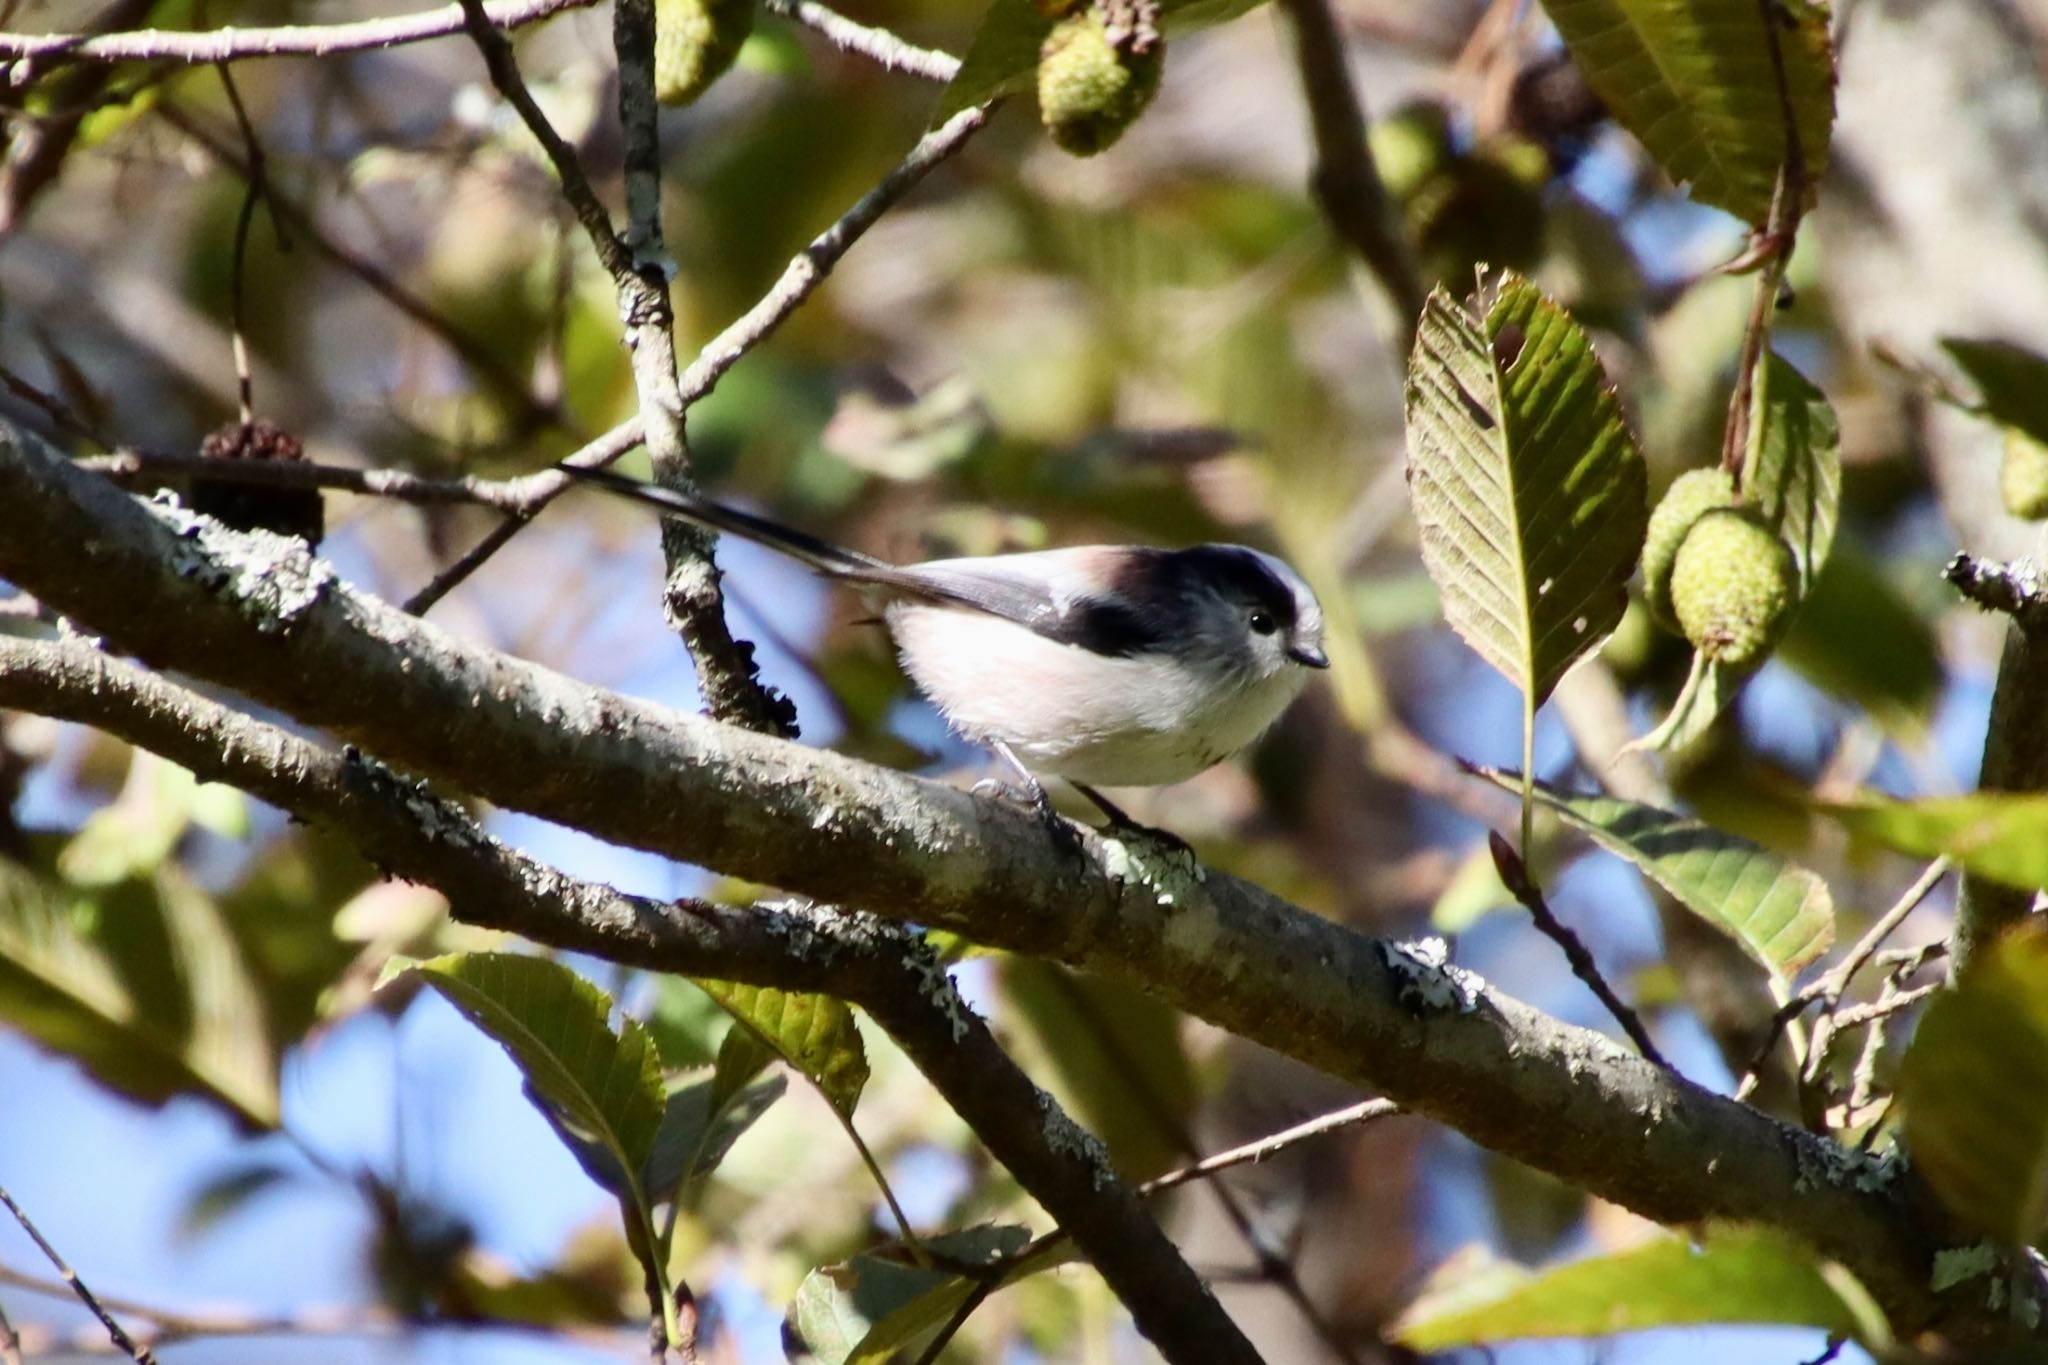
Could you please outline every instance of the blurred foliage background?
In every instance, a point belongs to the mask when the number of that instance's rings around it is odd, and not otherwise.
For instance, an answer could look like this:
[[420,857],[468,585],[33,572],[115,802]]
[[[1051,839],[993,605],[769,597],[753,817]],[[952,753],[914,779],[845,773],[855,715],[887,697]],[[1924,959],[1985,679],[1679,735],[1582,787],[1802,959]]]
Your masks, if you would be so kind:
[[[1502,896],[1479,849],[1508,806],[1458,784],[1445,759],[1517,760],[1516,696],[1441,627],[1401,485],[1401,332],[1373,281],[1331,238],[1306,191],[1312,152],[1287,33],[1264,9],[1171,43],[1159,100],[1111,151],[1081,161],[1049,143],[1024,96],[854,248],[820,292],[688,415],[697,472],[708,488],[873,553],[903,557],[1103,540],[1242,540],[1283,551],[1322,592],[1337,666],[1249,760],[1131,803],[1221,866],[1371,932],[1450,932],[1460,960],[1553,1014],[1598,1028],[1606,1017]],[[639,1355],[637,1285],[606,1204],[523,1101],[510,1066],[432,995],[369,991],[387,956],[487,944],[329,839],[89,731],[5,715],[0,734],[0,1176],[102,1293],[208,1321],[165,1360],[589,1359]],[[1997,435],[1928,399],[1948,335],[2048,344],[2048,126],[2038,5],[1854,0],[1839,9],[1840,123],[1777,341],[1828,393],[1844,422],[1845,532],[1814,602],[1731,716],[1671,776],[1694,809],[1824,872],[1853,929],[1891,899],[1912,868],[1807,818],[1810,793],[1966,789],[1981,742],[1995,635],[1938,580],[1951,550],[2024,551],[2035,535],[1997,505]],[[614,297],[530,141],[458,36],[388,51],[235,66],[265,177],[243,281],[256,406],[326,463],[498,477],[539,469],[635,411]],[[1345,0],[1338,8],[1382,172],[1429,278],[1463,293],[1478,262],[1521,267],[1592,330],[1661,486],[1715,456],[1751,285],[1714,269],[1741,249],[1741,226],[1666,185],[1564,61],[1541,16],[1506,0]],[[216,70],[139,62],[16,69],[0,184],[0,406],[72,450],[186,453],[235,412],[231,248],[252,158]],[[1398,1359],[1378,1334],[1433,1266],[1469,1242],[1530,1262],[1639,1238],[1634,1218],[1404,1119],[1181,1193],[1171,1215],[1190,1253],[1275,1361]],[[940,95],[764,12],[734,71],[664,122],[665,216],[683,353],[713,336],[916,141]],[[1349,1099],[1330,1082],[1134,997],[1034,961],[970,958],[959,973],[1026,1066],[1142,1176]],[[889,1232],[871,1183],[813,1095],[798,1087],[739,1144],[686,1224],[678,1266],[699,1295],[707,1361],[779,1359],[779,1313],[804,1274]],[[689,662],[658,616],[656,537],[633,511],[566,499],[433,610],[440,625],[609,687],[690,706]],[[853,605],[749,546],[725,546],[732,607],[815,743],[971,780],[982,760],[946,738]],[[1690,1075],[1729,1088],[1707,965],[1672,941],[1632,872],[1570,847],[1551,896]],[[947,1227],[1018,1214],[1019,1192],[882,1037],[859,1120],[915,1220]],[[993,1298],[948,1359],[1110,1361],[1142,1352],[1101,1283],[1071,1267]],[[1645,728],[1682,681],[1686,649],[1634,611],[1587,676],[1612,686],[1543,717],[1537,766],[1563,782],[1612,758],[1602,719]],[[487,511],[331,496],[326,553],[353,582],[402,601],[495,524]],[[534,91],[614,205],[620,178],[608,12],[596,8],[517,35]],[[389,11],[361,0],[7,0],[15,30],[329,23]],[[581,963],[653,1025],[670,1066],[708,1063],[726,1021],[693,986]],[[660,895],[707,889],[704,875],[498,813],[492,831],[568,869]],[[74,1305],[36,1291],[29,1244],[0,1228],[0,1303],[30,1342],[91,1337]],[[1610,1359],[1802,1358],[1817,1333],[1649,1335],[1604,1350]],[[864,0],[847,12],[924,45],[964,51],[981,13],[951,0]],[[1908,936],[1944,932],[1938,897]]]

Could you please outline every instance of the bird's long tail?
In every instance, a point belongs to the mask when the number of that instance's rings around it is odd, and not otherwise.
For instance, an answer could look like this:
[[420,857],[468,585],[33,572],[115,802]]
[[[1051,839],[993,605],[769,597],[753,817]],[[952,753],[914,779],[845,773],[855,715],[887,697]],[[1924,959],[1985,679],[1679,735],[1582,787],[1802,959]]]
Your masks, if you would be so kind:
[[835,545],[801,531],[714,500],[677,491],[606,470],[559,464],[556,468],[577,481],[715,529],[745,538],[787,555],[827,575],[860,579],[888,579],[895,571],[889,564]]

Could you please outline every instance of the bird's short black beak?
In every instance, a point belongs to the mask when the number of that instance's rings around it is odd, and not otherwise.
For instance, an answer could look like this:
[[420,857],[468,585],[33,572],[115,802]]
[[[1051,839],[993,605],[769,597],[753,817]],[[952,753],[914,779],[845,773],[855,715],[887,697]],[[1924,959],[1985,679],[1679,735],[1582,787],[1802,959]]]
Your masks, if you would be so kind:
[[1286,651],[1287,657],[1307,667],[1321,670],[1330,667],[1330,661],[1324,650],[1317,646],[1305,644],[1295,644],[1289,646]]

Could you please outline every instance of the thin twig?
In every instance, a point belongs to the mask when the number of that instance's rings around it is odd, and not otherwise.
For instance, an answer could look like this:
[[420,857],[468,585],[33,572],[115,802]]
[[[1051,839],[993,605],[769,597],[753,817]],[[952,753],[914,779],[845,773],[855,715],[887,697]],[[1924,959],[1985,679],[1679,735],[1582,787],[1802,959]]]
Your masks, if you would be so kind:
[[142,451],[120,451],[110,455],[82,457],[76,464],[124,485],[147,485],[170,479],[202,475],[218,481],[287,488],[323,488],[421,505],[474,504],[513,513],[527,510],[533,498],[522,480],[492,480],[471,476],[450,479],[432,478],[392,469],[369,469],[300,462],[268,461],[221,462],[194,456]]
[[1877,1001],[1839,1011],[1834,1017],[1837,1032],[1885,1018],[1911,1007],[1943,987],[1942,982],[1931,982],[1921,986],[1894,993],[1888,992]]
[[1488,830],[1489,849],[1502,882],[1531,915],[1538,929],[1560,946],[1574,974],[1600,999],[1646,1060],[1670,1070],[1670,1065],[1657,1047],[1636,1012],[1616,994],[1603,977],[1591,955],[1577,935],[1557,919],[1520,856],[1498,831]]
[[22,1365],[22,1352],[20,1338],[4,1310],[4,1306],[0,1306],[0,1365]]
[[[403,609],[414,616],[423,614],[479,568],[570,484],[569,477],[551,469],[512,482],[519,502],[506,518],[454,563],[442,571],[403,604]],[[601,467],[614,461],[640,442],[638,420],[622,425],[591,442],[560,463],[582,467]]]
[[[1793,995],[1774,1013],[1769,1027],[1735,1091],[1736,1098],[1746,1098],[1757,1086],[1762,1068],[1787,1026],[1810,1006],[1818,1001],[1832,1015],[1855,977],[1896,930],[1917,909],[1953,866],[1950,860],[1944,856],[1931,862],[1837,964],[1821,977]],[[1818,1075],[1812,1064],[1813,1055],[1824,1050],[1828,1034],[1834,1026],[1824,1015],[1807,1046],[1807,1076]]]
[[[966,109],[920,139],[905,159],[792,259],[767,293],[702,349],[679,379],[680,399],[686,409],[713,391],[724,375],[751,350],[766,340],[819,286],[855,242],[939,164],[960,150],[971,136],[985,126],[994,105]],[[507,521],[406,605],[418,615],[476,570],[522,528],[524,521]],[[581,451],[568,462],[606,465],[641,442],[644,423],[636,416],[593,441],[584,450],[609,452],[586,462]],[[544,473],[531,478],[547,481],[525,506],[525,519],[530,519],[569,486],[566,477]]]
[[[1066,1001],[1066,1008],[1090,1031],[1096,1044],[1138,1107],[1187,1159],[1200,1156],[1194,1136],[1157,1091],[1144,1067],[1129,1053],[1090,998],[1069,973],[1055,966],[1047,968]],[[1356,1352],[1312,1300],[1288,1256],[1268,1245],[1242,1201],[1228,1185],[1215,1181],[1208,1188],[1252,1258],[1262,1279],[1276,1286],[1335,1359],[1355,1365]]]
[[[1149,1197],[1239,1166],[1262,1162],[1308,1140],[1403,1113],[1402,1108],[1391,1100],[1376,1098],[1362,1101],[1219,1153],[1144,1182],[1136,1188],[1140,1196]],[[1064,1229],[1055,1229],[1041,1236],[997,1266],[987,1267],[982,1283],[954,1315],[937,1338],[920,1357],[917,1365],[929,1365],[986,1298],[1006,1283],[1007,1268],[1027,1261],[1067,1238]]]
[[[33,58],[43,65],[70,62],[112,63],[134,61],[209,64],[264,57],[320,56],[393,47],[460,33],[465,20],[460,4],[421,13],[330,25],[301,25],[267,28],[224,28],[200,32],[144,30],[97,35],[78,33],[30,34],[0,33],[0,58]],[[517,28],[570,9],[586,7],[595,0],[495,0],[485,6],[489,22],[501,28]]]
[[518,114],[553,166],[564,198],[584,228],[604,268],[615,277],[632,271],[632,264],[610,218],[583,171],[577,153],[557,131],[532,96],[518,70],[510,43],[492,18],[483,0],[461,0],[460,7],[466,30],[482,56],[493,85]]
[[860,24],[813,0],[763,0],[766,9],[813,30],[838,49],[869,58],[886,69],[914,75],[926,80],[944,84],[954,79],[960,68],[959,59],[946,52],[914,46],[886,29]]
[[1355,252],[1380,285],[1397,315],[1401,352],[1405,355],[1426,299],[1426,287],[1391,198],[1387,194],[1365,137],[1366,117],[1348,65],[1343,36],[1326,0],[1281,0],[1292,22],[1296,58],[1311,119],[1318,157],[1310,185],[1329,227]]
[[[517,406],[522,421],[574,430],[557,403],[540,400],[498,357],[459,329],[428,302],[374,263],[325,234],[311,213],[277,191],[273,183],[265,197],[274,225],[283,233],[305,238],[319,255],[366,286],[399,313],[431,333],[495,391]],[[165,100],[154,112],[228,170],[248,180],[253,169],[225,142],[175,104]]]
[[[227,63],[215,66],[246,149],[247,181],[235,224],[231,255],[230,318],[231,341],[237,380],[239,420],[245,428],[254,421],[253,387],[246,333],[246,272],[248,240],[258,202],[269,199],[269,186],[263,149]],[[273,229],[277,220],[273,210]]]
[[140,1365],[155,1365],[154,1357],[147,1348],[136,1343],[115,1319],[46,1238],[4,1187],[0,1185],[0,1200],[77,1297],[104,1327],[111,1341]]

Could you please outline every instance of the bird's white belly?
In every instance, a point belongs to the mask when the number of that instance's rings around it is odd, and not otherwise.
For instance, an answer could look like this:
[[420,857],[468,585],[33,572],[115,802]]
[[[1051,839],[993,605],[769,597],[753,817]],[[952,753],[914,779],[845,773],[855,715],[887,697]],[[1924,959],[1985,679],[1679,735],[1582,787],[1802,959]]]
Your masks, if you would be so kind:
[[1162,786],[1189,778],[1247,746],[1281,714],[1306,681],[1302,670],[1289,667],[1269,678],[1228,677],[1184,669],[1160,655],[1109,657],[1045,639],[1011,622],[974,612],[899,602],[885,612],[911,678],[958,733],[973,741],[1001,740],[1034,772],[1097,786]]

